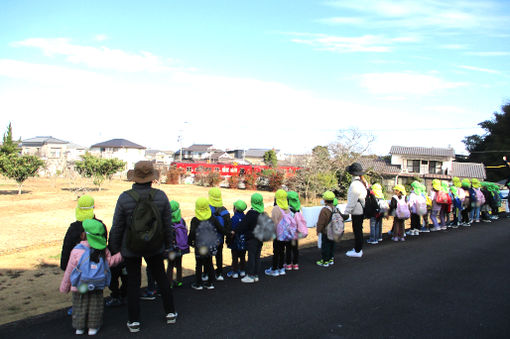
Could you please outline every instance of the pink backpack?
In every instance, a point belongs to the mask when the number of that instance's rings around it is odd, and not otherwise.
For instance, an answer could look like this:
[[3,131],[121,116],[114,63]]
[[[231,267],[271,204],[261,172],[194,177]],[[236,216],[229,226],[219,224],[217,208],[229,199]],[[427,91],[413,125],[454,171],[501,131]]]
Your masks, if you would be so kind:
[[296,238],[297,228],[296,222],[292,217],[290,213],[285,213],[285,211],[279,207],[282,214],[282,218],[276,228],[276,234],[277,240],[282,241],[288,241],[292,240]]
[[397,201],[396,216],[399,219],[408,219],[410,216],[410,211],[408,206],[406,202],[404,197],[403,196],[400,200],[397,196],[394,196]]
[[421,195],[417,195],[415,203],[416,210],[416,214],[420,215],[421,216],[427,214],[427,202],[425,197]]
[[297,225],[297,235],[296,239],[301,238],[306,238],[308,234],[308,229],[307,224],[302,213],[298,212],[294,214],[294,219]]
[[485,197],[484,195],[478,187],[477,189],[475,189],[477,200],[478,206],[480,206],[484,205],[486,201],[485,202]]

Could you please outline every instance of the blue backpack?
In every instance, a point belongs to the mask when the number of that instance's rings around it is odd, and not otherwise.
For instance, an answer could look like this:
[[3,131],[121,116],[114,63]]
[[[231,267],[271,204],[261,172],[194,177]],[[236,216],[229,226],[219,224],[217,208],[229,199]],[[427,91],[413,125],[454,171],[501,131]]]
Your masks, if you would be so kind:
[[103,257],[99,257],[99,262],[97,263],[90,261],[90,250],[91,249],[79,243],[74,249],[83,249],[84,251],[77,265],[73,270],[70,277],[71,285],[78,288],[81,293],[86,293],[87,291],[98,290],[103,290],[105,287],[110,285],[111,275],[109,266],[105,261]]
[[212,214],[218,221],[221,226],[221,230],[219,230],[218,234],[218,238],[220,242],[220,245],[223,244],[224,239],[223,238],[224,235],[226,235],[225,225],[225,221],[224,216],[228,215],[229,217],[230,215],[228,211],[228,210],[224,208],[218,212],[217,211],[215,207],[211,206],[210,207]]

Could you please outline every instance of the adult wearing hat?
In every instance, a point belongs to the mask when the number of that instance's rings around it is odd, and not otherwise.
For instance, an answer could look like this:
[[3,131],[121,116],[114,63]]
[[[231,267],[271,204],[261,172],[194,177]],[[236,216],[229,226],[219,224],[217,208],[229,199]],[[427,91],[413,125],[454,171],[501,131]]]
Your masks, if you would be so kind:
[[[171,207],[166,194],[162,191],[151,187],[153,181],[159,179],[159,172],[154,168],[151,161],[141,161],[136,163],[133,171],[129,172],[128,179],[134,181],[131,190],[122,193],[119,197],[115,209],[109,241],[112,251],[116,252],[120,251],[125,260],[128,274],[128,321],[127,325],[130,332],[140,332],[140,310],[139,299],[141,279],[141,259],[144,258],[151,273],[160,288],[167,323],[175,323],[177,316],[174,306],[170,283],[165,273],[163,260],[165,250],[171,248],[173,241],[173,234],[171,226]],[[137,205],[136,196],[143,197],[150,196],[160,214],[163,230],[164,239],[159,246],[140,251],[132,248],[127,242],[129,224]]]
[[363,211],[365,203],[365,199],[367,194],[367,184],[363,176],[364,175],[364,171],[360,163],[355,162],[347,167],[346,170],[352,177],[352,181],[349,187],[347,195],[347,204],[344,213],[347,214],[351,214],[352,218],[352,227],[355,238],[354,240],[355,244],[354,248],[346,253],[347,256],[360,258],[363,254],[362,248],[363,246]]

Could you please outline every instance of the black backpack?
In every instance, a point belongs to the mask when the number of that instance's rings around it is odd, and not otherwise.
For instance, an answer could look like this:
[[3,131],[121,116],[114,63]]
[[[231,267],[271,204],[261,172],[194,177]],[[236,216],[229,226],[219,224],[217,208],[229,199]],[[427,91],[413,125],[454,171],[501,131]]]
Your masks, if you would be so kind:
[[219,245],[219,241],[216,228],[209,219],[198,222],[199,224],[196,229],[195,246],[195,251],[196,255],[199,255],[204,257],[209,256],[215,256],[217,253],[217,249]]
[[253,231],[253,234],[255,238],[262,242],[268,241],[272,240],[276,238],[275,226],[272,220],[265,211],[258,216],[257,223]]
[[144,253],[158,250],[164,244],[163,225],[161,215],[159,210],[154,202],[154,196],[157,190],[151,188],[148,195],[142,195],[134,189],[125,192],[132,197],[136,201],[136,205],[131,216],[128,221],[127,240],[127,248],[131,251],[142,254]]
[[376,217],[376,215],[380,213],[380,207],[378,203],[377,199],[373,193],[370,189],[367,189],[367,194],[365,200],[365,204],[363,208],[363,214],[364,218],[368,219],[369,218]]

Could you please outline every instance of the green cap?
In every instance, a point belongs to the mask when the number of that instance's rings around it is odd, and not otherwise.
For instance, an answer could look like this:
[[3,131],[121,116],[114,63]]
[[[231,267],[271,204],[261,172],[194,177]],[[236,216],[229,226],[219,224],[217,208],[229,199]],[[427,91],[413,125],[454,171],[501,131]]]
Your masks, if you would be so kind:
[[262,195],[259,193],[254,193],[251,197],[251,205],[254,210],[260,213],[263,213],[264,211],[264,204]]
[[288,202],[291,208],[296,212],[300,211],[301,205],[298,193],[294,191],[289,191],[287,194]]
[[333,201],[335,199],[335,195],[334,194],[332,191],[326,191],[323,195],[323,199],[326,201]]
[[246,210],[247,206],[247,204],[242,200],[236,200],[238,201],[234,202],[234,208],[238,211],[242,212]]
[[90,246],[95,249],[102,250],[106,248],[105,230],[102,223],[95,219],[87,219],[82,222],[83,228],[86,234],[87,240]]
[[170,203],[171,208],[172,212],[171,222],[174,223],[176,223],[180,222],[181,218],[181,213],[180,206],[178,202],[174,200],[173,199]]

